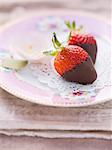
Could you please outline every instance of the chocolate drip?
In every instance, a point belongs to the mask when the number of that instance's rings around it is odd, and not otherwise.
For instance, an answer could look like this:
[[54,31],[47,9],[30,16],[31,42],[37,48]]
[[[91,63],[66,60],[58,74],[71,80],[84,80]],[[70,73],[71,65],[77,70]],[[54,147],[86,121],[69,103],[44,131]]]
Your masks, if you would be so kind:
[[86,51],[90,56],[94,64],[95,64],[96,60],[97,52],[97,45],[95,44],[79,44],[78,46],[82,47],[85,51],[86,49]]
[[96,80],[97,76],[96,70],[95,69],[93,65],[93,63],[90,57],[88,57],[87,60],[78,65],[74,68],[71,70],[64,73],[62,77],[66,80],[69,81],[73,82],[77,82],[81,84],[91,84]]

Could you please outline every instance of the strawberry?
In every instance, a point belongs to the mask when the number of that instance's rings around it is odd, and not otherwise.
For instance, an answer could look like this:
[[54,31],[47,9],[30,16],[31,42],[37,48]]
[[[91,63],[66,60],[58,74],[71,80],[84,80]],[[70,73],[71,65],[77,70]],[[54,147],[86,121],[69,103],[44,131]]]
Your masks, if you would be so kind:
[[55,56],[54,62],[54,66],[56,70],[61,76],[62,77],[68,81],[77,82],[83,84],[88,84],[93,83],[96,79],[97,75],[91,59],[87,52],[82,48],[76,45],[61,46],[63,45],[57,40],[55,32],[52,40],[54,45],[54,47],[57,49],[54,51],[48,51],[43,53],[48,54]]
[[81,48],[82,47],[76,46],[66,46],[68,47],[63,47],[63,48],[57,55],[55,59],[54,64],[55,68],[60,75],[62,75],[68,71],[74,68],[78,65],[84,61],[86,61],[88,57],[88,53]]
[[69,21],[68,21],[66,22],[65,22],[67,26],[70,30],[69,40],[68,41],[68,45],[77,45],[81,47],[85,50],[86,50],[88,54],[89,54],[93,61],[94,64],[96,60],[97,50],[97,46],[96,39],[94,38],[95,37],[89,34],[81,34],[80,31],[82,28],[82,26],[81,26],[78,28],[76,28],[76,25],[74,21],[73,21],[71,25]]

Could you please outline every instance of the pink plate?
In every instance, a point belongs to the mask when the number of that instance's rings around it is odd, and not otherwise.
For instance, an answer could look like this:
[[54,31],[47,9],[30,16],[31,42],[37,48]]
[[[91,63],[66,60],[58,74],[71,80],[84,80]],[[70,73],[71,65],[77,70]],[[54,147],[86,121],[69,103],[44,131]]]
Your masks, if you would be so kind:
[[56,10],[54,11],[46,11],[46,13],[31,14],[31,16],[26,16],[23,18],[7,25],[3,28],[0,29],[0,58],[4,57],[8,55],[8,50],[10,50],[14,56],[19,50],[24,51],[27,54],[32,54],[33,52],[37,52],[41,50],[46,49],[52,48],[51,38],[54,31],[55,31],[60,39],[66,40],[68,35],[68,31],[64,23],[65,20],[71,20],[71,21],[75,19],[78,25],[83,25],[88,33],[92,34],[96,37],[98,45],[98,53],[97,60],[95,65],[96,71],[97,69],[98,76],[97,80],[91,85],[82,85],[74,83],[70,83],[63,80],[55,71],[52,64],[53,60],[52,58],[46,59],[41,62],[37,65],[29,65],[22,70],[17,72],[15,71],[0,67],[0,85],[3,89],[12,94],[20,98],[34,103],[52,106],[69,107],[77,107],[91,105],[104,102],[112,99],[112,85],[111,81],[112,77],[111,75],[112,65],[110,57],[111,53],[111,46],[110,41],[111,37],[110,36],[111,26],[103,20],[89,15],[85,13],[82,14],[71,11]]

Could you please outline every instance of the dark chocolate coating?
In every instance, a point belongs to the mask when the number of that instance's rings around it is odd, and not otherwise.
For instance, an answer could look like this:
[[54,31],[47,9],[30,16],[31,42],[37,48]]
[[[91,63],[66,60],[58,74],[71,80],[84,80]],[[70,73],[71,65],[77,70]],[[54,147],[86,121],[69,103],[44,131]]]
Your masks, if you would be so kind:
[[82,47],[85,51],[86,49],[86,51],[90,56],[94,64],[95,64],[96,60],[97,52],[97,45],[95,44],[78,44],[78,46]]
[[64,73],[62,77],[66,80],[69,81],[73,82],[77,82],[81,84],[91,84],[96,80],[97,76],[96,70],[95,69],[93,65],[93,63],[90,57],[91,56],[89,56],[86,61],[85,61],[78,65],[74,68],[71,70]]

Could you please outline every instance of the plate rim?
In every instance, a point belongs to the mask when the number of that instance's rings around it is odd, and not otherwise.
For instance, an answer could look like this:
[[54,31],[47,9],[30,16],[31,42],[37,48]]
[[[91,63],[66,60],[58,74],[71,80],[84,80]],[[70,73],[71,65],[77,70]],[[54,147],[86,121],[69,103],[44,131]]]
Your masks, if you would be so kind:
[[29,102],[41,105],[47,106],[51,107],[49,106],[56,107],[71,107],[69,108],[78,107],[82,107],[94,105],[102,103],[109,101],[112,101],[112,97],[110,98],[104,99],[100,101],[96,102],[98,101],[92,101],[90,102],[89,100],[85,102],[75,103],[68,104],[62,103],[64,104],[56,103],[42,103],[42,102],[40,99],[37,103],[36,101],[32,99],[27,97],[28,96],[24,96],[16,91],[14,91],[9,88],[8,89],[8,85],[7,87],[3,84],[0,83],[0,87],[7,92],[12,95],[18,97],[16,98],[20,98],[20,100],[24,100]]
[[41,15],[42,17],[42,15],[46,16],[50,13],[52,12],[53,15],[58,15],[58,13],[61,17],[61,15],[65,15],[65,10],[66,10],[66,13],[70,13],[70,15],[72,14],[74,15],[83,16],[87,15],[85,16],[91,17],[98,20],[99,21],[101,21],[111,26],[112,28],[112,24],[108,19],[98,16],[94,15],[94,14],[89,12],[89,13],[85,11],[76,11],[70,10],[64,9],[59,9],[51,10],[45,9],[44,13],[43,11],[39,11],[37,15],[37,11],[29,12],[29,14],[25,14],[17,19],[9,21],[9,22],[0,26],[0,32],[2,32],[13,25],[18,23],[24,21],[33,17],[36,17]]
[[[54,11],[50,10],[47,10],[47,14],[46,12],[42,12],[40,11],[37,15],[36,12],[33,12],[29,14],[24,15],[24,16],[17,19],[13,21],[9,21],[11,22],[5,24],[5,25],[0,27],[0,33],[4,31],[12,26],[17,24],[21,22],[31,18],[33,17],[37,17],[41,15],[41,16],[43,15],[47,16],[47,15],[52,12],[50,11],[54,12],[51,14],[56,15],[54,14],[58,15],[57,12],[58,10],[58,13],[61,13],[60,17],[62,15],[66,15],[67,13],[68,11],[71,14],[81,16],[85,16],[85,15],[89,17],[91,17],[95,19],[99,19],[97,20],[102,21],[111,26],[112,26],[110,22],[109,24],[109,21],[101,17],[99,17],[90,13],[89,14],[84,12],[79,11],[67,10],[66,9],[66,14],[65,13],[65,9],[61,10],[59,9],[55,9],[55,11],[53,10]],[[79,103],[65,104],[64,103],[62,104],[54,103],[56,104],[52,103],[42,103],[42,101],[40,100],[36,102],[36,101],[30,98],[30,99],[26,96],[22,96],[24,95],[20,94],[16,91],[12,91],[7,85],[7,88],[4,84],[0,83],[0,87],[9,93],[23,100],[38,104],[47,106],[60,107],[82,107],[86,106],[93,105],[106,102],[112,100],[112,97],[105,99],[102,100],[97,102],[98,101],[88,101]]]

